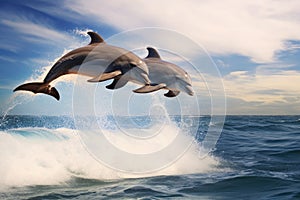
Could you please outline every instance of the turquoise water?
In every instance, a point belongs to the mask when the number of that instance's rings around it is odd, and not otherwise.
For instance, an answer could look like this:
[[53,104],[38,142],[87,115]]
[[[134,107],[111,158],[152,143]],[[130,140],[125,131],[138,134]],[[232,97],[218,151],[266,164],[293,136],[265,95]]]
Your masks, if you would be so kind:
[[[190,117],[190,119],[200,121],[197,134],[189,137],[199,140],[192,144],[193,151],[187,151],[182,159],[163,170],[151,174],[145,173],[131,175],[107,168],[97,161],[83,148],[79,136],[74,132],[76,128],[72,118],[66,117],[32,116],[7,116],[1,121],[0,130],[0,199],[108,199],[112,198],[147,199],[159,199],[167,197],[171,199],[279,199],[300,199],[300,116],[227,116],[221,136],[213,152],[201,158],[201,142],[209,125],[210,117]],[[135,122],[148,124],[149,119],[145,117],[132,118]],[[113,130],[113,127],[105,126],[105,129]],[[172,117],[175,122],[178,118]],[[108,120],[114,120],[111,116]],[[165,129],[169,131],[174,129]]]

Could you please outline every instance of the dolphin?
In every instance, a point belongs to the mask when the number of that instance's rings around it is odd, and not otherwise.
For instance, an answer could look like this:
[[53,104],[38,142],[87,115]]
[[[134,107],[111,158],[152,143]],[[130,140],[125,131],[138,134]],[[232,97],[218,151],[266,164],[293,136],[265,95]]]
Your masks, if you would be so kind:
[[[182,91],[192,96],[194,95],[194,91],[192,87],[192,82],[190,77],[188,73],[178,66],[172,63],[162,60],[157,50],[151,47],[147,47],[148,53],[147,57],[143,59],[147,65],[149,70],[149,74],[148,76],[151,82],[150,86],[155,86],[157,90],[162,89],[170,90],[163,96],[170,97],[174,97],[178,95]],[[134,92],[139,93],[144,93],[153,92],[153,90],[150,91],[147,86],[134,90]],[[123,85],[121,84],[115,79],[113,83],[106,88],[113,89],[118,88]]]
[[77,74],[92,77],[88,82],[100,82],[115,78],[116,79],[120,79],[120,77],[124,76],[123,81],[124,86],[128,81],[141,83],[144,84],[143,89],[149,92],[157,90],[157,86],[151,86],[148,76],[149,71],[147,65],[137,56],[131,52],[121,48],[107,44],[105,42],[101,36],[94,32],[88,32],[87,34],[91,37],[91,42],[87,45],[71,51],[60,58],[52,67],[42,82],[38,82],[26,83],[17,87],[13,91],[17,91],[21,90],[30,91],[34,93],[42,93],[50,95],[59,100],[60,96],[56,88],[51,86],[50,83],[61,76],[69,74]]

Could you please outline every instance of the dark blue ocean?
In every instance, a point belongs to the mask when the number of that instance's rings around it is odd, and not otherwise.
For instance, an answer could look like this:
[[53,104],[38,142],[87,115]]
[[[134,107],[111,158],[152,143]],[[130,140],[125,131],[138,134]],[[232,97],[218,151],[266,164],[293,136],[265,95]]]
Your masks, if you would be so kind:
[[[225,122],[222,133],[213,151],[203,158],[196,152],[187,152],[185,161],[153,174],[141,173],[131,176],[125,175],[117,170],[106,169],[88,153],[74,132],[76,128],[72,117],[28,116],[7,116],[0,121],[0,199],[153,199],[278,199],[300,199],[300,116],[226,116]],[[201,117],[190,117],[190,120],[200,120],[194,146],[201,143],[209,125],[210,117],[205,116]],[[133,120],[140,122],[147,121],[147,118],[139,117]],[[167,129],[166,135],[172,134],[172,129]],[[122,148],[132,148],[124,145]],[[110,152],[103,152],[104,155]],[[176,121],[176,116],[172,119]]]

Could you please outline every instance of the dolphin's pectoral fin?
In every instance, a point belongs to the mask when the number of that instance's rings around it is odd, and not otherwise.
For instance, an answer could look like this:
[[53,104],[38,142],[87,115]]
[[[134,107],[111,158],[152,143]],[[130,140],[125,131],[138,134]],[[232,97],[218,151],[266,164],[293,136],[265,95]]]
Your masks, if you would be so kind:
[[169,97],[173,97],[177,96],[180,92],[181,91],[174,91],[170,90],[165,94],[164,95],[164,96]]
[[119,80],[120,79],[114,79],[112,83],[106,86],[107,89],[116,89],[116,86]]
[[116,77],[122,74],[123,73],[119,70],[118,70],[111,72],[107,73],[103,73],[98,76],[88,80],[88,82],[100,82],[115,78]]
[[109,85],[106,86],[107,89],[112,89],[110,90],[117,89],[118,89],[126,85],[128,81],[129,80],[115,78],[113,82]]
[[138,93],[148,93],[156,91],[162,89],[166,87],[166,84],[162,83],[161,84],[157,84],[145,85],[143,87],[133,90],[133,92]]
[[59,100],[60,98],[60,96],[56,88],[52,87],[47,83],[39,82],[34,82],[32,83],[27,83],[19,86],[13,90],[14,92],[17,91],[21,90],[26,91],[30,91],[36,94],[37,93],[43,93],[52,96],[56,99]]

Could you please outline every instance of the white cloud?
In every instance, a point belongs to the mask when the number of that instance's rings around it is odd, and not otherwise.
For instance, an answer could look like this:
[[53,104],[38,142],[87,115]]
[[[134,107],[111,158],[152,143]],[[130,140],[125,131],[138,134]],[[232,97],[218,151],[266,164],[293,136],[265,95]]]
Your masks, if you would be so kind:
[[14,87],[7,85],[0,85],[0,89],[9,90],[10,90]]
[[15,43],[15,41],[9,41],[9,43],[4,43],[4,39],[3,41],[1,41],[0,45],[0,49],[2,49],[15,53],[19,50],[19,48]]
[[57,43],[60,42],[64,42],[68,40],[69,40],[69,36],[65,33],[63,33],[56,31],[52,28],[44,25],[35,23],[31,21],[21,20],[15,21],[17,20],[11,20],[3,19],[0,23],[11,28],[22,34],[33,37],[34,38],[26,38],[29,40],[41,42],[47,42],[45,43],[53,42]]
[[105,23],[121,30],[125,30],[140,27],[147,27],[152,26],[172,29],[180,32],[190,37],[206,48],[210,52],[216,54],[239,54],[247,56],[257,62],[269,62],[274,61],[276,52],[290,47],[283,42],[289,40],[300,40],[300,13],[299,15],[300,2],[296,0],[291,1],[261,0],[248,1],[230,0],[226,0],[221,2],[216,0],[208,1],[188,1],[180,0],[175,2],[154,0],[150,1],[137,1],[133,2],[129,0],[93,1],[78,0],[72,1],[67,0],[65,3],[66,8],[76,12],[80,15],[84,16],[85,20],[98,21],[102,24]]
[[266,104],[272,104],[278,102],[289,103],[289,98],[293,99],[299,96],[300,92],[300,87],[299,89],[300,81],[300,71],[286,70],[284,71],[278,71],[276,72],[270,71],[269,75],[265,70],[264,73],[260,73],[252,74],[245,72],[232,72],[224,77],[224,83],[226,91],[227,96],[232,98],[241,99],[247,102],[253,102],[257,101]]
[[[134,2],[127,0],[98,1],[94,0],[89,1],[79,0],[70,1],[66,0],[62,8],[55,7],[39,9],[49,14],[58,15],[65,20],[77,20],[81,23],[85,22],[88,26],[105,23],[114,28],[125,30],[143,27],[160,27],[177,31],[184,34],[204,47],[211,53],[218,55],[238,54],[250,57],[255,62],[275,62],[277,52],[288,50],[293,51],[299,49],[299,45],[288,41],[293,40],[300,40],[300,16],[299,12],[300,1],[296,0],[292,1],[260,0],[249,1],[227,0],[221,2],[216,0],[208,1],[160,1],[156,0],[148,1],[143,0]],[[223,81],[228,98],[236,100],[242,104],[233,104],[237,112],[246,112],[252,109],[254,113],[263,108],[259,106],[268,106],[281,104],[280,109],[282,110],[296,103],[300,104],[299,94],[300,72],[288,69],[289,66],[271,65],[257,66],[255,74],[242,70],[232,72],[224,77]],[[46,43],[57,44],[69,49],[75,48],[81,45],[74,37],[70,38],[70,33],[59,31],[52,27],[51,24],[25,18],[10,17],[0,20],[1,24],[17,32],[19,37],[35,43]],[[209,97],[210,92],[217,96],[222,93],[221,79],[204,74],[204,79],[200,82],[198,76],[191,74],[196,89],[201,92],[200,97]],[[48,65],[27,80],[42,80],[52,65]],[[160,34],[156,36],[157,48],[163,42],[168,44]],[[163,59],[174,62],[180,61],[169,56],[162,53]],[[172,44],[184,48],[173,38],[169,38]],[[75,79],[72,75],[61,78],[71,81]],[[231,67],[219,60],[218,63],[225,67]],[[17,51],[18,45],[12,46],[11,51]],[[82,30],[75,30],[74,34],[83,34]],[[271,107],[265,107],[264,111],[268,112]],[[141,45],[147,46],[142,40]],[[297,105],[294,110],[300,109]],[[4,45],[9,44],[0,44],[0,48]],[[96,30],[101,33],[101,29]],[[143,54],[146,55],[145,48]],[[216,84],[218,80],[220,84]]]
[[[18,51],[22,48],[24,48],[24,42],[28,42],[36,44],[43,45],[59,46],[65,48],[75,48],[81,46],[85,42],[86,45],[86,41],[84,41],[79,36],[85,36],[81,34],[86,30],[73,29],[68,32],[59,30],[53,27],[50,22],[44,19],[32,19],[27,16],[6,14],[4,18],[0,20],[1,25],[6,28],[6,36],[2,37],[1,40],[0,48],[14,52]],[[86,36],[85,40],[89,38]],[[13,40],[9,38],[14,38]]]
[[15,62],[15,59],[12,58],[7,56],[0,56],[0,60],[3,60],[9,62]]

